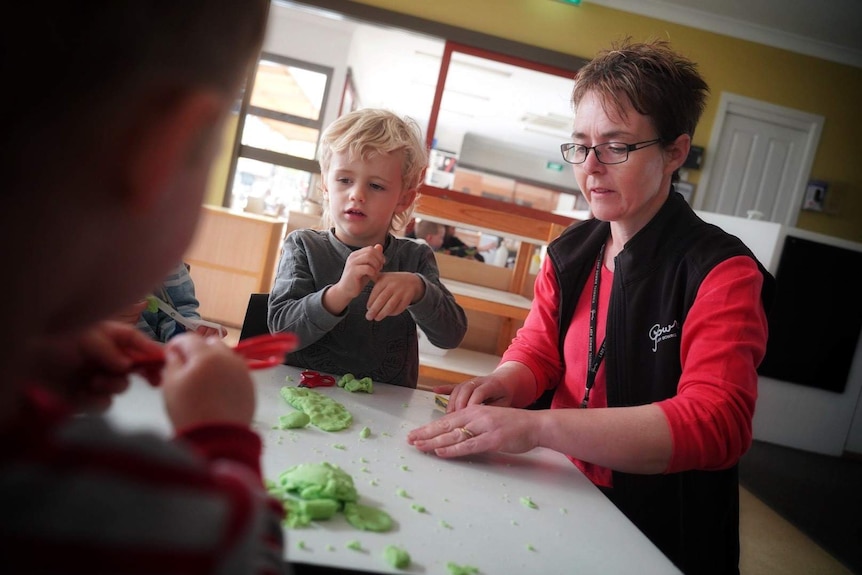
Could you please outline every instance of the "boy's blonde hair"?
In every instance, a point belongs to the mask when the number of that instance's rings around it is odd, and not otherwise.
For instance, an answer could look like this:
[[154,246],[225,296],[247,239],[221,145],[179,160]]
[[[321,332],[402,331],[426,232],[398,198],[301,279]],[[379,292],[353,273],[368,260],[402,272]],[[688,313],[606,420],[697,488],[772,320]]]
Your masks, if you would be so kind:
[[[350,158],[359,158],[365,160],[375,155],[403,151],[404,157],[402,168],[402,183],[404,190],[415,190],[422,183],[425,171],[428,165],[428,154],[419,125],[409,117],[402,118],[391,112],[383,109],[365,108],[343,115],[333,122],[323,133],[321,139],[319,162],[321,169],[322,182],[325,182],[333,154],[346,151]],[[389,230],[394,231],[403,230],[411,218],[415,204],[415,200],[406,209],[393,215]],[[328,209],[325,209],[323,219],[327,228],[331,226]]]

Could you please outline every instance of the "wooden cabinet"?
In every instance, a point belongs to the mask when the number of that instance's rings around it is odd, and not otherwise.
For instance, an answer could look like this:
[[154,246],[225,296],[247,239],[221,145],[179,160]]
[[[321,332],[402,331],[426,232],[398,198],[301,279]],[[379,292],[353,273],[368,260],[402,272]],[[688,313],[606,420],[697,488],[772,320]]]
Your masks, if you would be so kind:
[[460,347],[441,356],[423,354],[420,358],[420,386],[425,387],[441,382],[458,383],[472,376],[487,374],[493,369],[528,314],[532,300],[532,286],[535,276],[529,273],[531,260],[538,249],[555,238],[575,220],[548,212],[450,190],[423,185],[415,213],[416,217],[487,233],[517,241],[518,246],[514,267],[503,268],[480,262],[441,254],[436,255],[444,283],[468,314],[468,332]]
[[245,213],[214,206],[204,206],[195,237],[183,260],[190,265],[190,273],[194,281],[201,317],[233,327],[241,327],[251,292],[267,292],[271,289],[278,257],[287,222],[283,219]]

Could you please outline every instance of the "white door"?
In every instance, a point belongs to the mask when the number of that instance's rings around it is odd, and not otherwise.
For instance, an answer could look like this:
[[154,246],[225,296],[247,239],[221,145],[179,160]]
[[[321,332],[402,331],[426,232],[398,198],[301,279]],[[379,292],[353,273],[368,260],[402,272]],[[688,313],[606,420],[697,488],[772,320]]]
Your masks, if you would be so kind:
[[695,196],[695,208],[700,210],[748,218],[755,211],[764,220],[795,226],[823,123],[823,117],[731,94],[723,93],[705,160],[699,191]]

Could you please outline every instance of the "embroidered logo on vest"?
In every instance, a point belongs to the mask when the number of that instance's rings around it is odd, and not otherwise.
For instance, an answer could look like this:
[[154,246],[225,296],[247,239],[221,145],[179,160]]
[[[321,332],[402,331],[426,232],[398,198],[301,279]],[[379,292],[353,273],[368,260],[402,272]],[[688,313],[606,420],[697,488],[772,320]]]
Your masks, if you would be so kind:
[[679,336],[679,326],[677,320],[674,320],[673,323],[663,327],[658,324],[656,324],[649,329],[649,336],[653,343],[653,352],[657,352],[657,347],[659,343],[666,340],[675,338]]

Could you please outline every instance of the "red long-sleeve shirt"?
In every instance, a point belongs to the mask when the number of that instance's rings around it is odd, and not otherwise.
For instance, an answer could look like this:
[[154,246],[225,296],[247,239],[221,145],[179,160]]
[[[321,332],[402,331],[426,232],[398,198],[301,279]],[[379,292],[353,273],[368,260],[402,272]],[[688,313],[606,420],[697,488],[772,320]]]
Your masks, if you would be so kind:
[[173,443],[149,434],[124,435],[116,432],[99,416],[74,416],[52,396],[37,388],[31,389],[18,419],[0,430],[0,551],[4,570],[11,573],[162,574],[275,574],[288,570],[283,556],[282,506],[267,495],[262,482],[259,463],[262,446],[259,436],[249,428],[221,422],[182,431]]
[[[673,442],[672,456],[665,473],[696,469],[720,469],[732,466],[751,445],[752,421],[757,393],[757,367],[765,353],[767,323],[761,300],[762,276],[752,258],[740,256],[728,259],[715,267],[705,278],[683,325],[680,358],[682,370],[676,396],[657,403],[667,418]],[[501,361],[516,361],[528,366],[537,380],[537,394],[559,382],[551,408],[577,408],[583,399],[588,340],[591,288],[582,291],[564,342],[566,371],[562,372],[557,343],[557,310],[560,290],[552,267],[547,260],[536,280],[531,312]],[[603,341],[613,273],[603,267],[600,285],[596,345]],[[595,484],[611,487],[612,470],[569,457]],[[607,407],[606,382],[604,363],[599,368],[590,398],[590,407]]]

